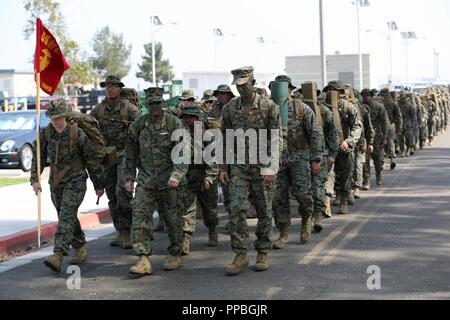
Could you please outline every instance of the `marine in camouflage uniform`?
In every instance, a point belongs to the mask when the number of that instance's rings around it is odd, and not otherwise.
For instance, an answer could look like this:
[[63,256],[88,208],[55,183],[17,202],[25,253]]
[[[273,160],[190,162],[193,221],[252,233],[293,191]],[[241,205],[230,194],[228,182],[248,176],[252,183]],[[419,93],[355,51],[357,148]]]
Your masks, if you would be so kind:
[[396,155],[395,150],[395,141],[398,135],[402,134],[403,125],[403,121],[402,114],[398,105],[393,99],[390,95],[388,89],[384,89],[380,91],[379,96],[383,98],[384,105],[389,117],[390,124],[390,128],[388,133],[387,142],[385,149],[386,156],[389,157],[391,165],[391,170],[395,169],[396,165],[395,159]]
[[414,129],[417,125],[417,111],[412,102],[404,92],[401,92],[399,100],[399,106],[402,113],[403,124],[403,128],[402,132],[399,136],[400,152],[400,157],[409,157],[413,151],[414,141]]
[[323,226],[321,222],[323,218],[328,217],[327,210],[330,206],[331,192],[327,192],[326,187],[326,183],[330,172],[335,162],[339,149],[339,135],[334,123],[333,114],[331,109],[332,107],[326,104],[326,94],[322,94],[319,98],[318,101],[321,113],[323,124],[323,133],[325,146],[324,147],[323,159],[320,174],[312,177],[312,184],[314,207],[314,212],[313,216],[314,224],[314,231],[319,232],[323,231]]
[[[87,168],[98,197],[103,195],[105,186],[103,174],[103,168],[99,161],[99,157],[87,136],[76,124],[68,124],[65,120],[71,111],[64,100],[53,101],[45,115],[52,118],[52,123],[45,129],[48,133],[41,132],[40,137],[41,151],[40,149],[41,169],[42,172],[49,157],[51,168],[49,181],[52,201],[58,214],[58,225],[54,242],[54,254],[44,261],[45,265],[56,272],[60,272],[64,256],[68,256],[71,245],[76,251],[76,255],[70,264],[78,264],[84,262],[87,258],[85,235],[82,230],[77,216],[79,207],[82,203],[86,192],[86,181],[88,177]],[[36,146],[32,162],[31,182],[36,193],[42,191],[38,178]],[[61,121],[65,122],[65,125],[61,125]]]
[[411,96],[416,112],[417,123],[415,127],[414,129],[413,127],[413,136],[414,140],[413,145],[413,152],[415,153],[417,150],[417,146],[420,145],[420,132],[422,125],[423,119],[422,110],[422,106],[420,105],[420,101],[416,95],[415,94]]
[[421,111],[421,117],[419,123],[419,139],[418,137],[419,145],[420,149],[423,149],[425,147],[428,137],[428,112],[426,107],[418,96],[416,96],[416,103]]
[[[181,265],[183,226],[182,216],[186,206],[186,174],[188,170],[188,164],[174,164],[171,157],[172,150],[177,144],[170,139],[175,130],[184,128],[180,120],[172,115],[164,113],[162,97],[155,96],[147,99],[148,114],[142,116],[131,125],[126,146],[126,155],[123,165],[126,191],[132,192],[135,180],[137,184],[134,200],[132,200],[133,210],[132,240],[134,254],[139,257],[137,264],[130,269],[130,273],[142,275],[151,274],[153,270],[148,256],[152,255],[153,227],[153,212],[160,208],[159,214],[164,216],[164,220],[167,226],[170,243],[168,250],[169,257],[163,268],[168,271],[179,269]],[[139,162],[139,172],[136,180],[136,169]]]
[[283,147],[281,157],[280,169],[277,178],[277,186],[273,204],[273,213],[276,226],[280,233],[280,237],[274,244],[274,249],[283,249],[288,241],[288,229],[291,223],[290,193],[298,202],[298,212],[302,219],[301,234],[300,241],[304,244],[310,240],[312,228],[312,221],[314,210],[312,183],[311,181],[312,177],[311,173],[313,164],[316,166],[315,176],[320,173],[320,164],[322,159],[324,144],[323,132],[317,121],[316,117],[310,107],[299,100],[291,98],[291,93],[295,89],[290,78],[286,76],[278,76],[274,82],[287,82],[289,86],[288,119],[288,125],[286,129],[283,128]]
[[[275,190],[275,180],[278,169],[278,162],[270,164],[275,168],[267,167],[258,160],[258,164],[248,164],[251,147],[247,138],[244,149],[246,159],[245,164],[237,164],[237,153],[234,147],[234,164],[224,164],[220,166],[220,176],[221,182],[229,186],[230,200],[230,232],[232,249],[236,254],[233,263],[226,268],[228,275],[237,275],[243,267],[248,266],[249,262],[247,254],[249,238],[246,217],[242,212],[242,208],[248,200],[249,192],[254,193],[258,220],[256,235],[255,248],[258,252],[256,271],[264,271],[268,269],[267,255],[272,246],[271,240],[272,226],[272,202]],[[252,129],[258,134],[258,145],[261,149],[261,144],[268,143],[267,155],[270,159],[277,154],[271,148],[271,137],[272,130],[280,130],[279,107],[270,100],[263,98],[254,92],[253,88],[255,84],[252,66],[231,71],[234,77],[233,84],[236,84],[241,97],[232,99],[223,109],[222,133],[224,137],[224,151],[226,150],[227,138],[226,131],[230,129],[237,130],[241,129],[245,131]],[[265,129],[267,135],[267,140],[259,140],[259,133]],[[234,144],[230,140],[229,145]],[[226,151],[223,158],[226,159]]]
[[437,112],[436,104],[433,102],[433,98],[431,94],[427,96],[427,101],[428,121],[428,133],[429,145],[431,146],[432,143],[435,136],[435,119]]
[[338,104],[339,114],[343,137],[343,141],[340,141],[339,152],[336,161],[334,170],[337,188],[337,197],[339,201],[339,214],[348,214],[348,200],[352,192],[352,185],[354,162],[354,154],[357,150],[358,141],[360,140],[362,132],[362,121],[355,106],[349,102],[343,85],[341,81],[332,81],[324,89],[325,93],[329,91],[336,91],[340,93]]
[[[207,144],[201,141],[196,141],[194,134],[194,122],[201,123],[202,113],[199,102],[197,104],[183,110],[181,117],[184,125],[189,131],[191,137],[192,153],[191,163],[187,175],[187,198],[186,202],[187,208],[183,216],[183,254],[188,256],[190,249],[189,238],[195,231],[197,207],[201,207],[203,214],[203,221],[208,230],[209,239],[208,246],[213,247],[217,245],[218,240],[218,236],[216,232],[216,228],[219,222],[217,208],[217,180],[219,172],[219,168],[218,164],[208,163],[194,164],[194,151],[196,147],[199,152],[203,152]],[[215,192],[210,193],[216,198],[210,199],[207,192],[215,186]]]
[[123,177],[122,164],[124,157],[126,141],[129,127],[133,121],[139,117],[140,113],[139,108],[133,105],[127,100],[120,98],[120,90],[125,86],[118,77],[112,76],[108,76],[106,80],[101,83],[101,87],[106,89],[107,99],[99,105],[94,108],[91,115],[98,120],[105,142],[105,147],[114,147],[117,153],[117,163],[105,168],[106,193],[109,200],[108,204],[115,229],[119,232],[116,237],[111,243],[112,246],[121,246],[126,249],[131,248],[130,235],[130,231],[132,223],[132,209],[130,203],[133,194],[124,190],[124,185],[125,181]]
[[387,138],[390,126],[389,117],[383,103],[383,101],[380,97],[376,97],[374,90],[365,89],[361,93],[363,97],[363,103],[369,110],[374,131],[373,151],[370,155],[369,151],[366,155],[366,161],[364,165],[364,171],[363,175],[364,179],[363,184],[363,190],[369,191],[371,187],[370,182],[371,172],[370,163],[371,157],[374,163],[377,182],[381,184],[382,180],[382,172],[384,169],[385,156],[384,151],[384,147],[387,143]]

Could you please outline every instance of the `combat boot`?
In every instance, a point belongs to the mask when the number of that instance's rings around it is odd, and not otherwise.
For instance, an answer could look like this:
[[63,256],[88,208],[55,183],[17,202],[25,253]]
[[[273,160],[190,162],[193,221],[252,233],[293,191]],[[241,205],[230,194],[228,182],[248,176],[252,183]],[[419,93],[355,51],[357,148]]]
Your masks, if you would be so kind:
[[249,263],[249,260],[247,254],[237,254],[232,264],[228,265],[226,269],[227,275],[232,276],[239,274],[244,267],[248,267]]
[[411,149],[409,148],[407,148],[405,152],[405,157],[410,157],[411,153]]
[[360,193],[360,188],[355,188],[353,191],[353,195],[355,199],[359,199],[361,198]]
[[130,232],[132,231],[128,230],[124,230],[123,235],[123,239],[122,248],[125,249],[132,249],[132,245]]
[[311,237],[312,229],[312,218],[310,217],[308,218],[304,218],[302,219],[301,232],[300,240],[301,244],[305,244],[310,241]]
[[110,242],[110,246],[116,247],[124,245],[123,244],[123,231],[119,230],[115,238]]
[[320,213],[315,213],[314,216],[314,227],[313,227],[315,232],[319,233],[324,230],[322,229],[324,228],[322,222],[322,214]]
[[61,271],[63,260],[63,253],[57,252],[51,256],[47,258],[44,260],[44,264],[53,271],[58,273]]
[[186,255],[185,256],[190,254],[190,234],[186,233],[184,233],[183,237],[182,254],[182,255]]
[[211,228],[213,229],[209,229],[208,234],[208,247],[216,247],[218,244],[218,235],[215,229],[216,228]]
[[342,196],[341,199],[341,203],[339,209],[339,214],[345,215],[343,214],[349,214],[348,202],[348,198],[346,196]]
[[179,256],[169,256],[166,263],[164,265],[164,270],[167,271],[172,271],[176,270],[182,266],[181,259],[181,257]]
[[86,246],[83,245],[83,246],[77,249],[76,248],[76,253],[70,263],[72,265],[77,265],[87,261],[87,251]]
[[405,151],[403,150],[404,151],[400,151],[399,156],[400,158],[404,158],[405,156]]
[[280,231],[280,235],[278,239],[274,242],[273,248],[276,249],[283,249],[288,243],[288,230],[286,229]]
[[355,199],[353,193],[352,191],[347,199],[348,205],[353,206],[355,203]]
[[371,178],[364,178],[363,185],[363,186],[362,190],[366,191],[370,191],[371,190],[370,179]]
[[265,253],[258,252],[256,263],[255,270],[259,272],[267,271],[269,266],[268,265],[268,261],[267,254]]
[[391,170],[394,170],[396,168],[396,164],[394,160],[392,159],[391,158],[390,166]]
[[325,201],[326,208],[325,213],[325,218],[330,218],[332,217],[331,204],[331,196],[327,195],[326,194]]
[[148,256],[144,255],[140,255],[139,258],[138,262],[134,266],[130,268],[129,272],[132,274],[143,275],[149,275],[153,273],[152,265],[151,264]]
[[377,173],[376,178],[376,180],[377,186],[381,186],[382,184],[383,178],[382,180],[382,175],[381,173]]

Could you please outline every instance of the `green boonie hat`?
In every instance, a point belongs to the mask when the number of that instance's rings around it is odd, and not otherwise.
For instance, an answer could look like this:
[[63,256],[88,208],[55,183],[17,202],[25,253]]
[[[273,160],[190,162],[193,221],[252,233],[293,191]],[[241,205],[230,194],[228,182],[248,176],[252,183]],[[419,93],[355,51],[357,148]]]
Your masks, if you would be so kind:
[[194,94],[192,90],[184,90],[180,98],[179,99],[183,101],[184,100],[195,100]]
[[155,87],[150,87],[144,90],[147,99],[148,98],[154,96],[163,96],[164,92],[163,88]]
[[65,100],[59,99],[61,100],[58,100],[52,101],[50,106],[46,112],[46,116],[49,118],[53,118],[53,119],[57,118],[66,117],[71,113],[71,109],[70,108]]
[[291,88],[296,89],[298,88],[296,87],[292,84],[292,80],[289,76],[285,75],[280,75],[276,77],[274,81],[270,82],[269,87],[270,90],[271,88],[273,83],[276,82],[287,82]]
[[381,90],[378,95],[381,97],[385,97],[390,95],[389,89],[387,88],[385,88]]
[[210,101],[217,101],[217,99],[214,95],[214,92],[211,90],[206,90],[204,93],[202,100],[203,101],[205,102]]
[[200,108],[200,104],[198,103],[193,103],[188,107],[183,109],[182,111],[181,118],[185,116],[195,116],[200,119],[202,115],[202,112]]
[[369,91],[371,92],[370,93],[372,97],[376,97],[374,96],[378,95],[379,91],[377,89],[373,89]]
[[360,94],[364,97],[365,96],[371,95],[371,90],[369,89],[363,89]]
[[232,85],[243,85],[247,83],[249,79],[254,79],[254,68],[250,66],[246,67],[244,67],[237,69],[231,71],[232,74],[234,78]]
[[331,90],[329,89],[334,89],[341,92],[345,92],[345,88],[343,84],[340,80],[336,80],[334,81],[330,81],[326,87],[324,88],[323,92],[327,92]]
[[231,89],[228,85],[224,84],[220,85],[218,87],[213,93],[214,96],[217,96],[218,93],[227,93],[233,97],[234,98],[235,96]]
[[104,88],[109,84],[118,85],[122,88],[126,86],[121,82],[120,78],[116,76],[111,75],[107,77],[105,81],[101,82],[100,85],[103,89]]

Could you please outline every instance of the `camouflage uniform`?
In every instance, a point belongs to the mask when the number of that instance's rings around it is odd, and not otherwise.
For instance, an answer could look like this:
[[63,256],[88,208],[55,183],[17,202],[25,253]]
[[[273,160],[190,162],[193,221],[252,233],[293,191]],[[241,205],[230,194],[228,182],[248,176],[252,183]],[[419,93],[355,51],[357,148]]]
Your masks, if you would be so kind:
[[[272,218],[272,202],[275,190],[275,183],[265,183],[261,173],[266,167],[261,164],[237,164],[237,157],[232,165],[220,165],[220,172],[230,172],[231,184],[229,188],[230,200],[230,232],[232,249],[238,255],[247,254],[249,237],[247,226],[246,216],[242,214],[242,208],[248,200],[249,193],[254,192],[258,218],[258,223],[256,234],[255,249],[260,253],[266,254],[271,248]],[[271,101],[256,94],[252,105],[244,105],[240,97],[232,99],[223,109],[222,132],[224,139],[224,152],[226,149],[226,130],[230,129],[241,130],[255,129],[258,135],[260,130],[269,130],[268,139],[270,140],[270,130],[280,130],[279,107]],[[253,68],[242,68],[232,72],[236,78],[245,83],[253,76]],[[245,149],[246,159],[249,159],[249,144],[246,138]],[[268,157],[271,158],[270,141],[268,141]]]
[[[399,107],[391,97],[389,97],[387,102],[384,102],[384,105],[389,117],[390,125],[387,140],[388,143],[385,147],[385,151],[386,155],[390,158],[391,162],[391,169],[395,169],[395,164],[394,160],[396,156],[395,153],[395,146],[396,134],[401,134],[403,127],[403,121],[401,112]],[[384,89],[380,92],[380,96],[389,96],[389,90]]]
[[428,138],[428,112],[426,107],[418,97],[417,97],[416,101],[421,111],[421,120],[419,123],[419,143],[421,150],[426,144],[426,142]]
[[417,112],[413,104],[410,100],[406,95],[407,94],[402,93],[399,100],[399,106],[402,113],[403,124],[403,128],[402,132],[399,136],[399,140],[401,156],[409,156],[414,144],[414,129],[417,125]]
[[435,119],[437,111],[436,104],[433,102],[431,97],[428,97],[427,103],[428,117],[428,133],[429,143],[431,144],[435,136]]
[[[168,250],[170,255],[176,257],[182,254],[182,216],[186,206],[186,180],[185,176],[188,170],[188,165],[183,164],[177,165],[173,164],[171,157],[171,152],[176,143],[171,141],[171,131],[183,128],[180,120],[171,115],[163,113],[161,118],[155,122],[147,115],[143,115],[131,125],[127,141],[125,157],[123,165],[125,181],[137,182],[135,196],[132,201],[133,213],[132,238],[134,254],[138,256],[144,255],[148,256],[152,254],[152,248],[153,234],[152,230],[153,222],[153,212],[160,209],[158,214],[162,215],[167,226],[170,242]],[[180,182],[179,188],[170,188],[167,183],[171,178]],[[135,173],[139,162],[139,172],[136,180]],[[171,123],[174,128],[169,128]]]
[[[101,131],[105,140],[105,147],[115,147],[117,152],[118,162],[117,164],[105,169],[106,193],[109,200],[109,206],[115,229],[121,233],[129,235],[132,223],[132,209],[130,203],[133,195],[124,189],[124,175],[121,164],[122,164],[124,157],[126,141],[130,124],[139,117],[140,113],[139,108],[133,105],[127,100],[121,98],[119,106],[111,106],[107,100],[93,109],[91,115],[99,121]],[[108,76],[106,83],[110,80]],[[126,113],[126,119],[123,118]]]
[[417,149],[417,145],[420,144],[420,132],[422,125],[423,121],[422,108],[417,97],[413,96],[413,101],[412,101],[415,107],[416,111],[417,124],[416,124],[415,128],[413,128],[414,133],[413,135],[414,139],[413,146],[414,153]]
[[[87,170],[96,190],[104,189],[103,167],[99,164],[97,153],[87,136],[82,129],[76,127],[77,142],[74,146],[73,130],[70,123],[60,135],[50,123],[48,128],[50,144],[42,131],[40,137],[41,150],[40,155],[42,172],[48,157],[50,160],[51,168],[49,181],[52,201],[57,211],[59,224],[55,235],[54,252],[67,256],[71,245],[75,250],[83,247],[86,241],[77,216],[79,207],[83,201],[86,191]],[[53,102],[46,114],[50,117],[59,117],[67,115],[67,107],[64,101]],[[30,180],[32,184],[38,182],[36,147],[34,153]],[[67,169],[69,169],[59,180],[58,175]]]

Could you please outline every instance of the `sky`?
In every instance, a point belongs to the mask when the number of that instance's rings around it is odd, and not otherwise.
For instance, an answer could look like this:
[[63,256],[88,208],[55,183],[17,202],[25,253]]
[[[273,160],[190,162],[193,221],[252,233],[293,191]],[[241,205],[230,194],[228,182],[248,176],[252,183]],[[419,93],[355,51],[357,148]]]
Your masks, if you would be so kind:
[[[125,41],[133,46],[131,58],[132,69],[123,82],[140,90],[148,85],[134,76],[144,51],[143,44],[151,42],[150,16],[157,15],[165,25],[156,31],[156,41],[162,41],[164,58],[169,59],[174,68],[175,77],[181,80],[183,72],[196,71],[214,71],[217,60],[217,71],[229,71],[238,67],[251,65],[261,72],[283,73],[285,68],[285,56],[318,55],[320,51],[319,12],[319,0],[176,0],[129,0],[125,2],[117,0],[60,0],[62,8],[67,23],[69,36],[80,44],[82,48],[89,53],[91,40],[96,32],[107,25],[115,32],[123,34]],[[362,35],[361,45],[362,53],[373,54],[381,79],[387,79],[390,72],[389,47],[387,21],[395,21],[401,31],[415,31],[419,38],[408,45],[408,60],[410,79],[435,78],[435,49],[439,54],[439,74],[441,79],[450,79],[450,43],[447,38],[450,27],[450,0],[369,0],[370,6],[361,8],[360,16]],[[24,40],[22,33],[27,17],[22,0],[0,0],[0,34],[3,41],[0,52],[0,69],[33,70],[29,60],[34,51],[35,39]],[[343,54],[354,54],[358,53],[357,20],[356,8],[350,0],[324,0],[325,48],[327,55],[338,51]],[[394,77],[401,81],[406,78],[406,55],[405,44],[399,32],[394,32],[392,37]],[[216,45],[216,56],[213,28],[220,28],[225,35]],[[266,43],[258,47],[256,37],[263,37]]]

